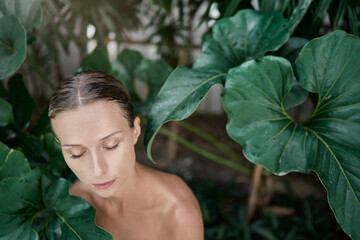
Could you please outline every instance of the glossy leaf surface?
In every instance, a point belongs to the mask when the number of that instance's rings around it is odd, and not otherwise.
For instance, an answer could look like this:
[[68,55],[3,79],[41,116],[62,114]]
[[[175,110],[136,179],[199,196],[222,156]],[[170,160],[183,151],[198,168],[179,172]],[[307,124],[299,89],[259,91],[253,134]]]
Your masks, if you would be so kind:
[[[65,180],[61,178],[57,179],[50,174],[40,169],[36,169],[24,178],[8,178],[0,182],[0,190],[4,196],[0,200],[0,205],[8,207],[0,209],[0,223],[2,227],[0,230],[0,239],[16,239],[19,234],[27,237],[22,239],[45,239],[83,239],[113,239],[110,234],[102,229],[97,227],[94,222],[95,212],[87,202],[80,198],[69,195],[68,191],[69,183]],[[35,229],[39,234],[34,233]],[[17,228],[21,226],[21,231]]]
[[148,157],[152,160],[151,153],[151,146],[155,136],[162,124],[172,120],[181,120],[186,118],[192,114],[214,84],[224,84],[226,75],[229,69],[240,64],[246,60],[259,57],[271,50],[277,50],[289,37],[289,30],[291,26],[291,21],[282,18],[280,13],[261,14],[251,10],[243,10],[238,12],[235,16],[225,19],[221,19],[214,24],[213,29],[213,38],[205,42],[202,48],[202,54],[194,64],[193,69],[189,69],[181,66],[175,69],[164,84],[149,114],[148,125],[145,136],[144,143]]
[[341,31],[337,31],[310,42],[303,48],[295,65],[295,72],[300,84],[308,91],[317,94],[319,98],[313,114],[303,126],[299,125],[285,112],[283,104],[284,99],[291,89],[293,78],[291,65],[286,59],[269,56],[257,61],[250,61],[230,71],[225,85],[224,102],[224,107],[229,117],[227,131],[229,135],[243,146],[244,153],[249,160],[266,168],[272,172],[281,175],[294,171],[304,172],[315,171],[328,191],[329,202],[341,227],[357,240],[360,236],[359,226],[360,202],[360,75],[358,52],[360,54],[360,40]]
[[252,10],[241,10],[231,18],[221,19],[214,24],[213,29],[213,39],[207,40],[202,47],[202,53],[195,63],[193,68],[200,68],[205,66],[214,68],[221,72],[227,72],[230,68],[238,65],[246,60],[256,58],[262,56],[269,51],[275,51],[289,39],[289,30],[293,22],[283,18],[279,12],[264,14],[259,13]]
[[0,18],[0,79],[3,79],[7,77],[17,70],[21,65],[25,59],[26,55],[26,36],[25,29],[19,21],[17,17],[12,15],[8,15]]
[[0,142],[0,181],[8,177],[22,177],[26,175],[30,172],[30,167],[24,155],[20,152],[16,150],[8,148],[6,145]]

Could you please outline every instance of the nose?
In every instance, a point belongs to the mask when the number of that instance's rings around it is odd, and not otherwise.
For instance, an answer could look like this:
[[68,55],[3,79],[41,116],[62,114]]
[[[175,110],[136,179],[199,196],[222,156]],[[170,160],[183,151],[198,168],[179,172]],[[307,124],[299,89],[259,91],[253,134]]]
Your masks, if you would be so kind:
[[107,169],[107,165],[106,161],[101,152],[102,151],[95,151],[93,155],[92,156],[92,164],[93,172],[95,176],[100,176],[106,173]]

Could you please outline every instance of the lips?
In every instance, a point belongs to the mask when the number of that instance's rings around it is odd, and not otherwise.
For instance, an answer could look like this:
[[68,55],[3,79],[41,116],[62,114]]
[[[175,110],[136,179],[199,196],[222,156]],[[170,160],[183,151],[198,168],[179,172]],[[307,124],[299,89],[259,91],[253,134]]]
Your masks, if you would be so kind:
[[101,189],[106,189],[110,187],[115,181],[116,179],[113,180],[108,182],[107,182],[99,184],[93,184],[96,188]]

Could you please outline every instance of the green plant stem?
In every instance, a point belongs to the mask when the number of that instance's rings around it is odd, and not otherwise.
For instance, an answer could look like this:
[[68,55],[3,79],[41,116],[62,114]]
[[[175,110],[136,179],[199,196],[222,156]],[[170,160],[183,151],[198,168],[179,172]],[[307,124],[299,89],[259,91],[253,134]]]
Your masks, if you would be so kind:
[[238,161],[242,161],[241,157],[229,147],[225,144],[224,144],[209,134],[208,134],[202,130],[193,125],[189,123],[184,121],[179,121],[181,122],[177,122],[180,126],[184,128],[202,138],[207,141],[220,150],[224,153],[228,155],[231,159]]
[[252,171],[251,169],[235,162],[229,160],[221,157],[206,150],[192,143],[181,137],[166,129],[162,128],[159,131],[159,133],[163,134],[171,138],[188,148],[202,156],[203,156],[215,162],[231,168],[246,175],[250,176]]
[[50,81],[40,69],[39,67],[34,64],[33,64],[27,57],[26,62],[38,75],[53,91],[56,88],[54,84]]

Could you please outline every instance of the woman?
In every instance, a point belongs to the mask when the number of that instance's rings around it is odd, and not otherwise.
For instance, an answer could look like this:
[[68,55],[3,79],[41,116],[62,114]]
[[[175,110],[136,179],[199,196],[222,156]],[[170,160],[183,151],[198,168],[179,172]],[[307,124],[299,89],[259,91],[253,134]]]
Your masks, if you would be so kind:
[[104,72],[94,71],[84,71],[66,79],[60,83],[51,100],[49,110],[49,117],[54,134],[61,147],[66,163],[79,179],[70,187],[70,194],[81,197],[88,201],[96,210],[96,224],[110,232],[116,240],[145,240],[149,239],[160,240],[199,240],[203,239],[203,229],[202,218],[199,206],[192,192],[181,179],[175,176],[149,168],[137,163],[134,148],[141,131],[139,118],[134,116],[133,109],[128,93],[118,80]]

